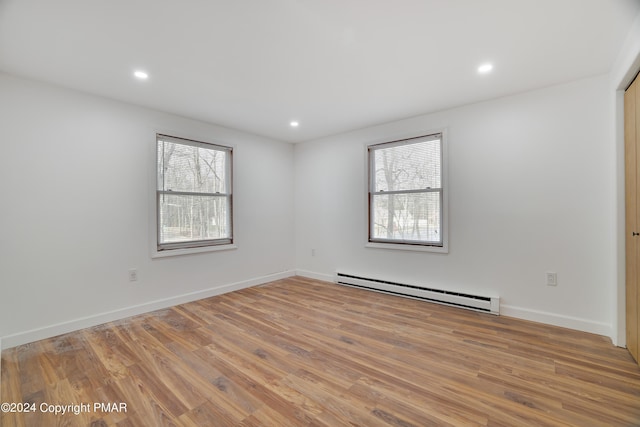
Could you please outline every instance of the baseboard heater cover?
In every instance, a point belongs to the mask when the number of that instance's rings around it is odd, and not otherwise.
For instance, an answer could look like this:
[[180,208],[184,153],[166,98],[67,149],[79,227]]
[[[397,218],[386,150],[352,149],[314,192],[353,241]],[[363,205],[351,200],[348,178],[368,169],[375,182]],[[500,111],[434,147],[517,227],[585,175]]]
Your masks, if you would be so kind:
[[336,272],[335,281],[337,284],[365,289],[389,294],[407,297],[476,311],[499,315],[499,297],[480,296],[413,285],[405,284],[378,279],[364,277],[340,272]]

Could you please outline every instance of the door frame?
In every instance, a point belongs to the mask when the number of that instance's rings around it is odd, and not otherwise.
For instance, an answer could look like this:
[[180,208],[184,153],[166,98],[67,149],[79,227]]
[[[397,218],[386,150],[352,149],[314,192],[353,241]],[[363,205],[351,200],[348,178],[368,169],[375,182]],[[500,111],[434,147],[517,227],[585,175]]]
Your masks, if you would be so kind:
[[614,230],[615,242],[614,255],[615,268],[613,282],[615,286],[612,311],[613,315],[611,337],[613,344],[622,347],[626,347],[626,279],[625,218],[625,173],[624,140],[624,93],[640,70],[640,16],[639,14],[623,45],[610,73],[610,78],[613,108],[613,130],[615,146],[615,198],[616,202]]

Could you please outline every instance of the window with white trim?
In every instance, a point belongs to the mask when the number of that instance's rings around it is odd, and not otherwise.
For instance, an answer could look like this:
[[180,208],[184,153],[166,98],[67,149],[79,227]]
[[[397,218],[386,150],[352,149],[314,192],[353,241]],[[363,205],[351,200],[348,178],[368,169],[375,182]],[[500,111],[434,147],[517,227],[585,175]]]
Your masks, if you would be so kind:
[[157,233],[157,252],[163,251],[221,245],[233,244],[232,204],[232,148],[224,146],[164,135],[157,134],[157,175],[156,198]]
[[413,138],[368,146],[369,182],[369,243],[375,243],[440,248],[446,252],[446,201],[444,183],[444,154],[443,133],[437,133]]

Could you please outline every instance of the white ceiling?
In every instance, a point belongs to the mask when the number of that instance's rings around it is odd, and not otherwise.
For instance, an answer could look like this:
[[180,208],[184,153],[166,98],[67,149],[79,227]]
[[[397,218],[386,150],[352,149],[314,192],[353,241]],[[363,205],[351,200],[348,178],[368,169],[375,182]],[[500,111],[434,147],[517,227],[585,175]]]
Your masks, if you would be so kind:
[[[0,70],[289,142],[303,141],[385,122],[605,73],[611,66],[640,8],[639,0],[206,0],[0,0]],[[496,67],[490,75],[479,76],[476,67],[489,60]],[[131,74],[137,69],[149,72],[148,81],[137,81]],[[288,127],[291,119],[301,122],[298,129]]]

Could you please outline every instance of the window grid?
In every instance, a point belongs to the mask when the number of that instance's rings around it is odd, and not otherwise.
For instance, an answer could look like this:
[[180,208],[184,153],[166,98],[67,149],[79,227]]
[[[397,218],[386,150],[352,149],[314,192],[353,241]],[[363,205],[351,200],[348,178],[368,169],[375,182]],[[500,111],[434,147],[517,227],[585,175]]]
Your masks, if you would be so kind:
[[218,145],[157,134],[157,175],[156,198],[157,234],[157,251],[233,244],[233,239],[231,175],[232,177],[232,148]]
[[369,238],[369,242],[440,247],[444,246],[443,214],[444,210],[443,167],[443,154],[442,133],[368,146],[369,174]]

